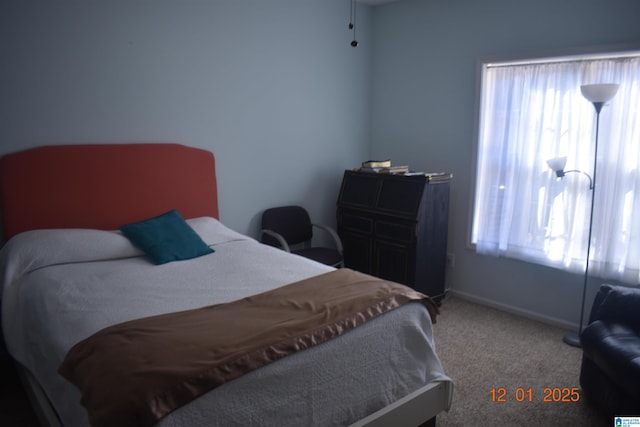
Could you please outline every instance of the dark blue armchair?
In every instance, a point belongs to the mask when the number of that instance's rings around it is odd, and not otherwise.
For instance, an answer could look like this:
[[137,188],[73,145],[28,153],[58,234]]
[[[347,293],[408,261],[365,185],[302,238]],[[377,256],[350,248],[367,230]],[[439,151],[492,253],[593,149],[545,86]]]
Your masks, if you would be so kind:
[[596,295],[590,316],[589,324],[582,330],[581,339],[583,354],[580,381],[584,396],[610,416],[619,415],[640,415],[640,288],[632,288],[603,284]]

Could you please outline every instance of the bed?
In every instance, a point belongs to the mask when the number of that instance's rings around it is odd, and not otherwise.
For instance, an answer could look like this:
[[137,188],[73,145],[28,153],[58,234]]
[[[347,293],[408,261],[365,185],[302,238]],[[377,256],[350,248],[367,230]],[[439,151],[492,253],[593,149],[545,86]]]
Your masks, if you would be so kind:
[[[57,372],[71,349],[103,329],[133,321],[216,305],[230,304],[256,294],[282,289],[286,285],[335,273],[335,269],[262,244],[225,226],[219,219],[215,159],[211,151],[175,144],[95,144],[46,146],[6,155],[0,159],[0,204],[4,244],[0,257],[2,296],[2,323],[7,349],[17,363],[46,425],[89,426],[89,417],[78,388]],[[410,302],[369,319],[363,324],[323,342],[261,366],[216,387],[158,419],[157,426],[302,425],[416,425],[435,422],[435,415],[450,408],[453,388],[436,355],[431,326],[433,320],[425,305]],[[212,252],[193,258],[157,265],[149,261],[149,256],[118,229],[123,225],[145,220],[175,210]]]

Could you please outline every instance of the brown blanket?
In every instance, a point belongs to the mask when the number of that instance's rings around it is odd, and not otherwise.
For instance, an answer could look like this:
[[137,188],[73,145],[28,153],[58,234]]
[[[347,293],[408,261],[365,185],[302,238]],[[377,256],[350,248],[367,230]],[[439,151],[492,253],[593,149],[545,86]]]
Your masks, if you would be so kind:
[[58,372],[82,390],[82,405],[87,408],[92,426],[151,426],[172,411],[214,388],[242,375],[293,353],[327,341],[377,316],[410,301],[420,301],[428,309],[434,323],[437,310],[430,298],[407,287],[347,269],[341,269],[233,302],[135,320],[105,328],[74,346],[68,353]]

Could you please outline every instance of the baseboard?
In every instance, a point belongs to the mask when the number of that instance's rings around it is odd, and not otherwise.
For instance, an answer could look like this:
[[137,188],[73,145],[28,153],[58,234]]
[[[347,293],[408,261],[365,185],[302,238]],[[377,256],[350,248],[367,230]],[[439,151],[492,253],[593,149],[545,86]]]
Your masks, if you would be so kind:
[[481,297],[471,294],[452,289],[448,289],[449,294],[471,302],[483,305],[516,315],[545,323],[562,329],[571,330],[578,330],[578,324],[569,322],[565,320],[549,316],[543,315],[539,313],[506,304],[499,303],[493,300]]

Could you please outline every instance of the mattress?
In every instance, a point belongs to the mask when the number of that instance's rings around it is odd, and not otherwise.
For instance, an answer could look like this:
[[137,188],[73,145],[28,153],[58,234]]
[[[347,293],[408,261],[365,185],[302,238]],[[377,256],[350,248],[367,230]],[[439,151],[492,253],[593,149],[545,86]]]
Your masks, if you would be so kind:
[[[36,230],[19,234],[10,240],[0,252],[0,269],[2,280],[3,326],[7,348],[14,358],[28,369],[41,385],[65,426],[87,426],[88,420],[77,389],[56,373],[66,353],[74,344],[106,326],[138,318],[232,301],[332,270],[332,268],[259,243],[226,227],[216,219],[204,217],[188,220],[189,224],[215,252],[195,259],[155,266],[119,232],[86,229]],[[287,357],[223,385],[175,411],[160,422],[160,426],[271,425],[346,425],[368,415],[416,389],[434,381],[449,381],[435,352],[429,314],[421,304],[409,303],[328,342]]]

